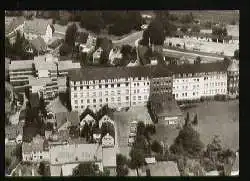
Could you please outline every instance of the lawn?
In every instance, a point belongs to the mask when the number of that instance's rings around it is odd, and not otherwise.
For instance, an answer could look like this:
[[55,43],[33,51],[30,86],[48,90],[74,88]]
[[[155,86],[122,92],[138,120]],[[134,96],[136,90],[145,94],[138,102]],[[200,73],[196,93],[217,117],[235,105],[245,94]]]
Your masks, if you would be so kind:
[[[211,142],[214,135],[219,135],[222,141],[223,146],[232,149],[237,150],[239,147],[239,101],[232,101],[228,102],[215,102],[201,103],[196,107],[189,108],[183,111],[185,115],[188,111],[190,113],[190,117],[192,120],[194,116],[197,112],[198,117],[198,121],[199,121],[197,129],[200,134],[200,137],[203,143],[206,145]],[[156,126],[156,135],[153,136],[153,139],[156,139],[160,141],[163,141],[169,145],[171,145],[178,134],[179,130],[160,126]]]

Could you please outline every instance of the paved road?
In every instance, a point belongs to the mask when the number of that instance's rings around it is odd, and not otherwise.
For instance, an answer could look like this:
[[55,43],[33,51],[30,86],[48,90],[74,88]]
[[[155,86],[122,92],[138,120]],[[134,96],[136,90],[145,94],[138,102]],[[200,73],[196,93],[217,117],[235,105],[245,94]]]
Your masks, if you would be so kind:
[[132,46],[135,46],[135,41],[137,41],[137,40],[142,38],[143,31],[140,31],[133,33],[124,38],[120,40],[115,40],[111,41],[113,42],[113,44],[119,45],[123,45],[128,44]]

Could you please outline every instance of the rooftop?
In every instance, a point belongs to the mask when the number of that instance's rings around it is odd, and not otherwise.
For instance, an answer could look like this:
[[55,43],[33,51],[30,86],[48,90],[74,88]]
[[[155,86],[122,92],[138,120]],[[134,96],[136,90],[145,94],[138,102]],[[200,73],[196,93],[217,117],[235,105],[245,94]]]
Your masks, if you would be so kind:
[[52,82],[51,78],[47,77],[35,78],[37,77],[29,76],[29,85],[32,86],[44,86],[49,83],[53,83]]
[[116,167],[116,150],[113,146],[112,148],[103,148],[103,166],[106,167]]
[[33,65],[34,61],[32,60],[12,60],[9,65],[9,71],[14,70],[30,69],[34,68],[33,67]]
[[167,100],[168,97],[163,94],[161,95],[156,95],[152,96],[151,101],[152,99],[152,105],[158,115],[162,115],[166,116],[166,115],[170,117],[173,116],[181,116],[182,114],[181,110],[180,109],[175,100]]
[[55,63],[54,62],[46,61],[44,58],[44,61],[36,59],[34,62],[35,64],[35,69],[38,70],[57,70],[57,67]]
[[32,20],[25,21],[24,27],[24,31],[25,33],[29,33],[39,35],[44,35],[46,33],[47,27],[48,25],[52,25],[52,19],[47,20],[45,19],[36,19],[36,18]]
[[148,165],[148,166],[150,170],[151,176],[180,176],[179,169],[178,171],[177,163],[176,163],[172,161],[164,161],[160,162],[155,163],[157,164],[152,164]]
[[172,64],[167,66],[167,67],[171,72],[176,73],[195,73],[212,72],[226,72],[227,70],[227,68],[223,62],[217,62],[213,63],[209,63],[195,64],[190,64],[174,65]]
[[97,144],[69,144],[67,145],[59,145],[55,146],[50,149],[50,158],[51,164],[63,164],[70,163],[85,162],[98,160],[102,160],[102,147]]
[[24,153],[28,153],[42,151],[44,150],[44,146],[43,145],[44,141],[42,137],[38,136],[37,135],[34,139],[33,137],[33,141],[29,143],[25,142],[23,142],[22,147],[22,152]]
[[78,112],[76,111],[70,111],[72,112],[68,112],[67,115],[67,120],[73,124],[74,125],[76,125],[80,123],[79,116],[78,117]]
[[80,63],[76,62],[78,63],[73,63],[72,60],[68,60],[64,61],[59,61],[58,64],[58,68],[59,72],[61,70],[67,70],[72,69],[81,68]]
[[56,122],[57,124],[57,128],[60,128],[63,124],[67,122],[67,112],[57,112],[59,113],[55,113]]

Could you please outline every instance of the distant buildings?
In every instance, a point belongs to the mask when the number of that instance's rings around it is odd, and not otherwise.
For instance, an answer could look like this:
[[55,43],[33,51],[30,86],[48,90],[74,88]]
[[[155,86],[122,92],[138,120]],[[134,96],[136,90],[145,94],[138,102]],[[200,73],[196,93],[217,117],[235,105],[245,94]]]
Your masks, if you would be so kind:
[[232,61],[227,70],[228,83],[227,87],[228,85],[228,94],[231,95],[239,95],[239,66],[236,60],[232,60]]

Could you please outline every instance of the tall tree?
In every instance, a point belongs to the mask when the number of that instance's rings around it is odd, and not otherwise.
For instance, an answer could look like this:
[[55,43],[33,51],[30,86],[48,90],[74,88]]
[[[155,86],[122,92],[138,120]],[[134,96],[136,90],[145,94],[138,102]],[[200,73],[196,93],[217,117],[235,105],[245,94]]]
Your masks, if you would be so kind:
[[128,162],[127,158],[123,155],[122,154],[118,154],[116,157],[116,163],[117,167],[116,168],[117,176],[126,176],[128,174],[128,170],[127,166]]
[[142,165],[143,167],[144,161],[145,163],[144,158],[144,154],[143,150],[134,148],[132,148],[130,152],[131,161],[130,165],[132,169],[136,169],[137,173],[137,176],[139,176],[139,172],[138,170]]
[[84,163],[80,163],[73,171],[73,176],[99,176],[99,170],[98,165],[94,164],[96,163],[91,162],[88,162]]
[[170,150],[173,153],[179,155],[183,155],[191,157],[199,157],[201,154],[204,147],[204,144],[201,142],[200,137],[198,132],[193,129],[191,125],[187,125],[189,126],[184,126],[180,131],[178,136],[176,138],[173,145],[171,145]]
[[69,45],[69,46],[73,48],[74,47],[77,35],[77,27],[75,23],[69,26],[68,27],[66,31],[65,38],[65,43]]
[[234,51],[234,58],[238,60],[239,60],[239,49],[238,49]]
[[198,117],[196,113],[193,121],[193,125],[198,125]]
[[162,146],[158,141],[154,140],[151,145],[151,147],[152,151],[153,151],[157,153],[162,153],[163,149]]

